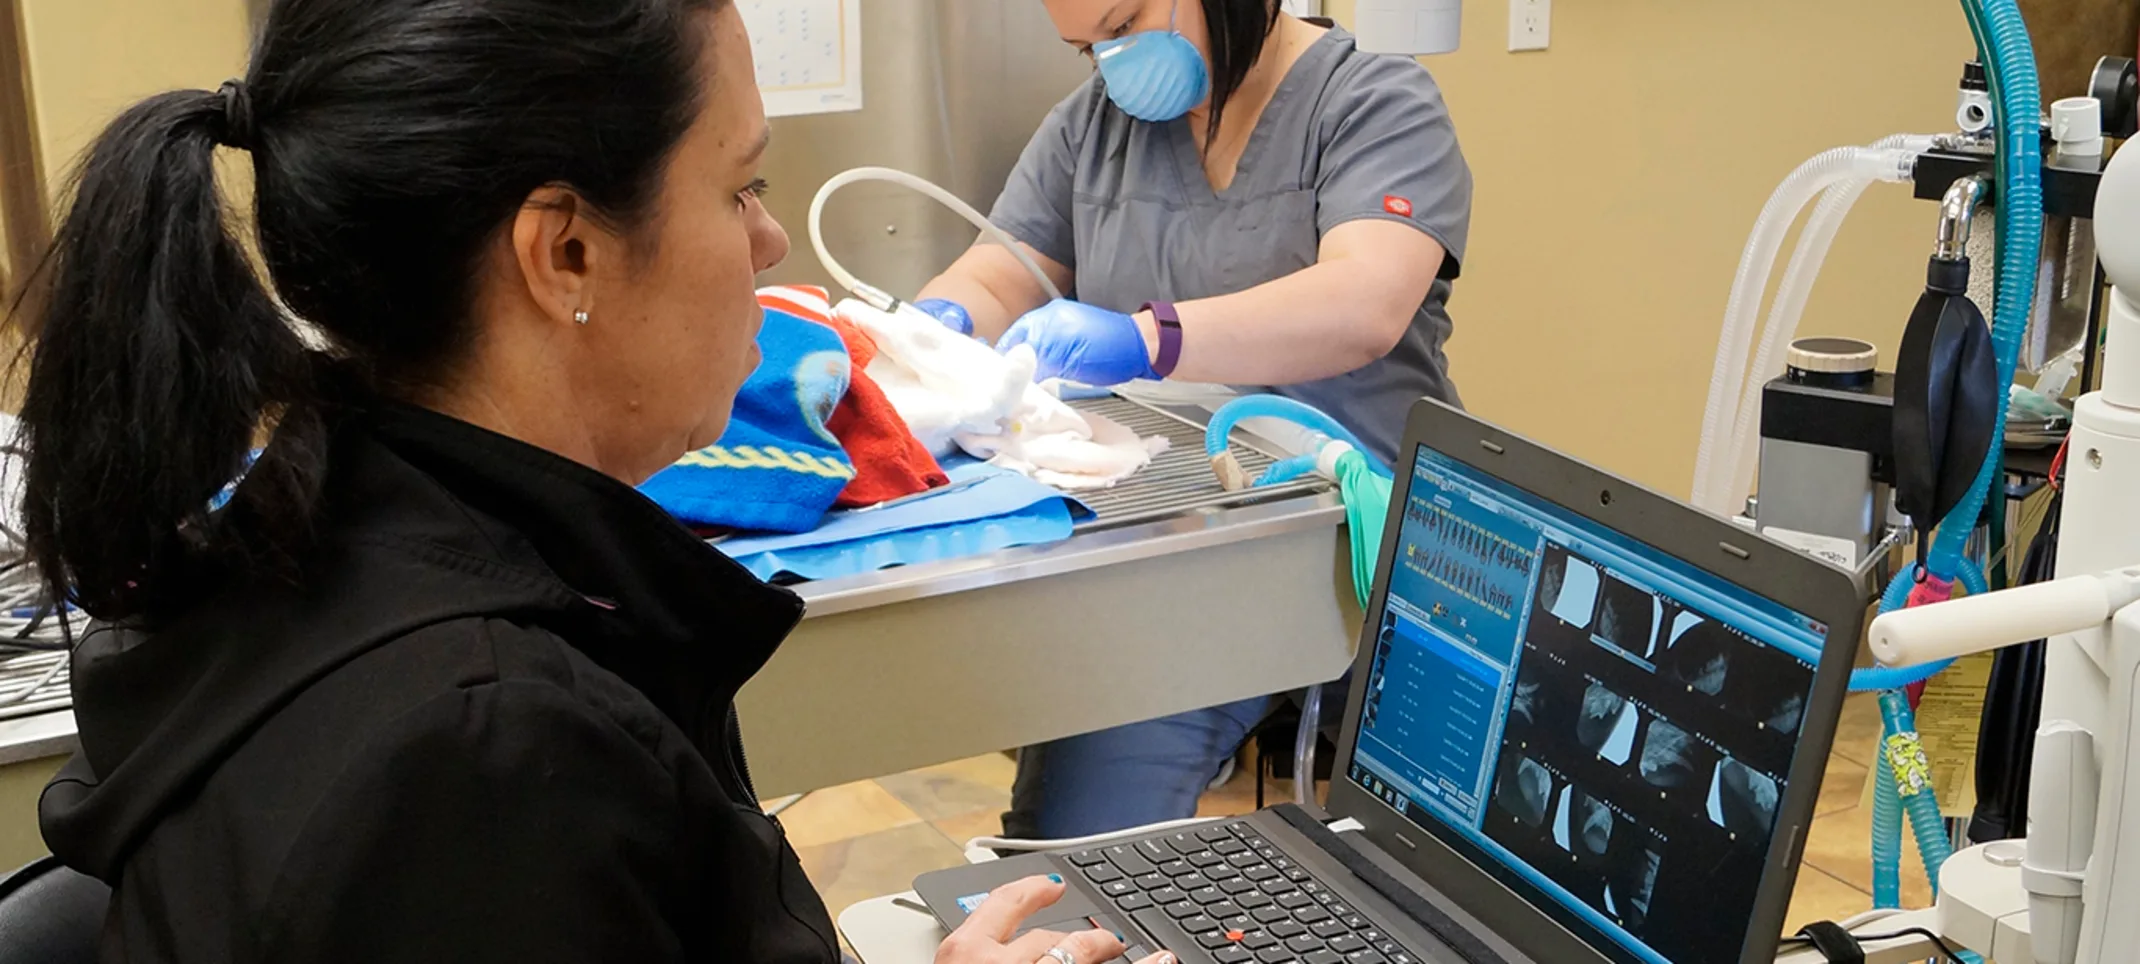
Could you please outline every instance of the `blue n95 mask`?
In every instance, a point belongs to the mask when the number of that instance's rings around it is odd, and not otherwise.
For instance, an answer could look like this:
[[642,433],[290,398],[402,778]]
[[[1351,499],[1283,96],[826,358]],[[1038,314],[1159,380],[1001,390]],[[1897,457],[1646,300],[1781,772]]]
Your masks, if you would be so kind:
[[1193,43],[1173,29],[1173,23],[1165,31],[1146,31],[1092,45],[1093,54],[1111,100],[1130,117],[1149,122],[1168,122],[1183,116],[1205,99],[1209,91],[1209,74],[1202,55]]

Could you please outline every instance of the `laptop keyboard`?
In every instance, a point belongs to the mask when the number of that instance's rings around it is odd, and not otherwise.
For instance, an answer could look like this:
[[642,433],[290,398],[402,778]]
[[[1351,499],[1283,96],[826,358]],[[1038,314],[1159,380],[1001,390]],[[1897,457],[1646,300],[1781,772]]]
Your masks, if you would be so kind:
[[1118,908],[1150,933],[1166,933],[1153,925],[1166,919],[1193,938],[1217,964],[1420,964],[1415,957],[1245,823],[1232,823],[1071,853],[1066,860]]

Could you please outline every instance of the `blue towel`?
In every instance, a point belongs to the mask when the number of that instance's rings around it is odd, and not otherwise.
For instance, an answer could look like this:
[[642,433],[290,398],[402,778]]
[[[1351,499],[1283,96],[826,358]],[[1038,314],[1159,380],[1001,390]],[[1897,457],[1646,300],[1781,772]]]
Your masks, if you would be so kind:
[[1076,518],[1090,515],[1092,511],[1065,494],[1019,474],[970,460],[949,460],[944,466],[954,485],[974,479],[985,480],[973,487],[878,510],[834,512],[819,529],[800,535],[741,536],[718,542],[716,547],[766,580],[787,573],[810,580],[830,579],[893,567],[975,556],[1011,547],[1051,543],[1071,537]]
[[757,340],[763,360],[739,392],[728,429],[715,445],[689,454],[642,485],[641,490],[674,516],[691,525],[789,533],[814,529],[856,472],[827,423],[851,381],[851,363],[840,335],[828,324],[811,318],[813,303],[822,304],[823,294],[806,289],[769,289],[759,294],[765,321]]

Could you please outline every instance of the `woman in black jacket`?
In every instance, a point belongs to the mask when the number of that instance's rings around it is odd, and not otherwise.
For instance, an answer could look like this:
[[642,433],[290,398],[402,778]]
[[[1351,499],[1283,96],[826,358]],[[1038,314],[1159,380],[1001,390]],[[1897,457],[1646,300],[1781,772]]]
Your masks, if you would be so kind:
[[[777,824],[759,813],[734,722],[733,697],[803,614],[795,596],[761,584],[677,526],[629,486],[721,435],[735,392],[757,362],[753,275],[783,258],[789,242],[757,201],[766,128],[740,15],[724,0],[279,0],[243,83],[155,97],[126,112],[93,147],[45,273],[24,414],[29,550],[48,578],[96,619],[73,663],[82,750],[45,792],[41,826],[56,855],[116,889],[103,940],[106,961],[835,961],[831,924]],[[1110,934],[1012,934],[1025,915],[1061,896],[1060,883],[1035,879],[1001,892],[938,955],[946,964],[1100,964],[1123,950]],[[228,211],[214,179],[218,146],[250,152],[255,217]],[[231,228],[255,224],[264,285]]]

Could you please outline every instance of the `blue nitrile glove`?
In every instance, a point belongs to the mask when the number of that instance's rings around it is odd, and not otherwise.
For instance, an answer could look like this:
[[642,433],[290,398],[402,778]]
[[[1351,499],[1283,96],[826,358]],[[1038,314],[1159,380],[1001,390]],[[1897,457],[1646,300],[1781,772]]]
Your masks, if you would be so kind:
[[974,324],[967,310],[962,306],[950,300],[932,298],[911,303],[914,307],[934,318],[948,329],[969,337],[974,334]]
[[1143,335],[1131,316],[1066,299],[1057,299],[1019,319],[997,344],[1000,352],[1023,344],[1032,346],[1039,359],[1037,379],[1060,378],[1093,386],[1111,386],[1137,379],[1158,379]]

